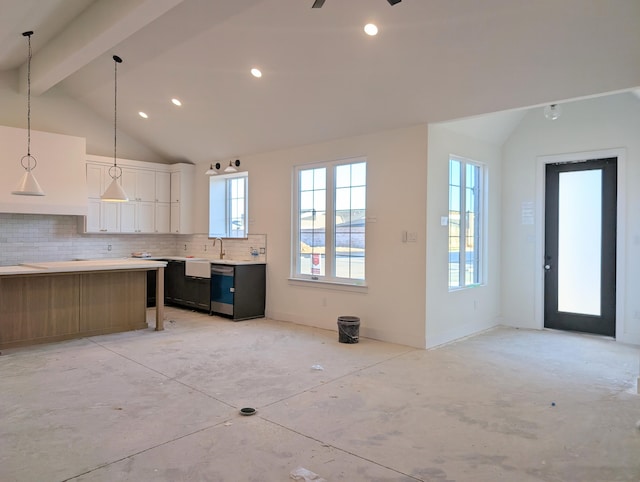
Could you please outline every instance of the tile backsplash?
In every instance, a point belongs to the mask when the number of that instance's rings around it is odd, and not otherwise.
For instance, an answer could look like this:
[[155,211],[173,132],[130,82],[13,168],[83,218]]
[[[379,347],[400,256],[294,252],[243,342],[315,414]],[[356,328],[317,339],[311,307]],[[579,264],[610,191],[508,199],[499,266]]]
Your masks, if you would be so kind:
[[[134,252],[148,252],[155,256],[189,256],[213,258],[219,255],[219,243],[214,248],[213,241],[205,234],[182,235],[168,234],[131,234],[86,234],[78,232],[78,217],[72,216],[18,214],[0,213],[0,266],[14,265],[27,262],[128,257]],[[247,260],[255,259],[266,262],[266,235],[249,235],[248,239],[223,239],[223,246],[226,259]],[[252,247],[260,254],[255,258],[251,254]]]

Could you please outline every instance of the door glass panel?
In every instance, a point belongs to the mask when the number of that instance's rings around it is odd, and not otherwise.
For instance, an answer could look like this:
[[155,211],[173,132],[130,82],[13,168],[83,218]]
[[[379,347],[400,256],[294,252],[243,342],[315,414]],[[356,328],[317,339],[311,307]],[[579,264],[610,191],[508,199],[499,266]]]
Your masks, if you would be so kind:
[[581,171],[563,172],[559,173],[558,273],[558,311],[600,316],[601,312],[601,253],[602,174],[602,169]]

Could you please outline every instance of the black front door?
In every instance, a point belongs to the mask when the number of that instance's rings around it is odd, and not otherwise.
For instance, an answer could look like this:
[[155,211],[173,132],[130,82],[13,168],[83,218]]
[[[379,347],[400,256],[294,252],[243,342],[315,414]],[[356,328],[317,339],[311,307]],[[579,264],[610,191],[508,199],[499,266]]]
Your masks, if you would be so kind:
[[616,254],[617,172],[617,158],[609,158],[579,162],[551,164],[546,165],[545,207],[545,240],[544,325],[549,328],[585,332],[615,337]]

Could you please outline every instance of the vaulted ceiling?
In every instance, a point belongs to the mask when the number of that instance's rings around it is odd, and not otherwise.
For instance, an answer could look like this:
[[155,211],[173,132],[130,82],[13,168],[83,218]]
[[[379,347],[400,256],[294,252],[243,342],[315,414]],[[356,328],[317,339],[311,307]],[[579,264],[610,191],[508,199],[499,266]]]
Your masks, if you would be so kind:
[[[0,19],[0,71],[25,70],[26,48],[21,32],[33,29],[32,87],[34,95],[46,95],[52,90],[65,93],[108,120],[113,116],[113,54],[125,59],[118,69],[119,128],[168,159],[207,161],[417,124],[543,104],[640,87],[640,2],[633,0],[404,0],[392,7],[387,0],[327,0],[321,9],[311,9],[311,0],[2,0]],[[368,21],[378,24],[379,34],[371,38],[362,31]],[[259,67],[264,75],[260,79],[250,76],[250,68]],[[184,103],[179,109],[170,102],[173,96]],[[147,112],[149,119],[139,118],[138,111]]]

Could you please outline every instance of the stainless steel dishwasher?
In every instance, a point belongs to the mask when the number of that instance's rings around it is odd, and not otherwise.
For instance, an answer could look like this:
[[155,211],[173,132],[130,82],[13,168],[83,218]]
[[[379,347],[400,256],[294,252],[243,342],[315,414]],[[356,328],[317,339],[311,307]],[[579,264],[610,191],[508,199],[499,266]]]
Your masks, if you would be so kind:
[[211,264],[211,312],[222,313],[233,317],[234,311],[234,267]]

